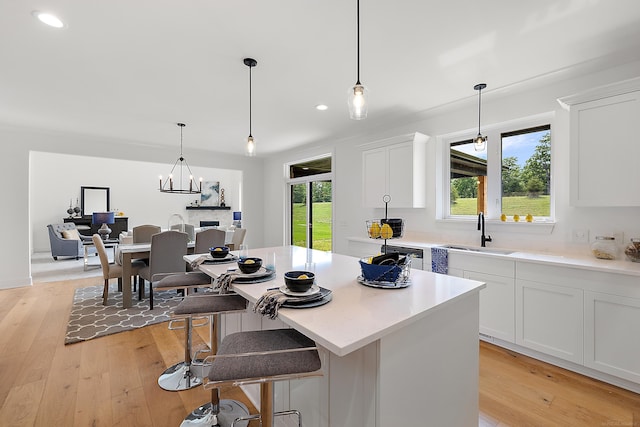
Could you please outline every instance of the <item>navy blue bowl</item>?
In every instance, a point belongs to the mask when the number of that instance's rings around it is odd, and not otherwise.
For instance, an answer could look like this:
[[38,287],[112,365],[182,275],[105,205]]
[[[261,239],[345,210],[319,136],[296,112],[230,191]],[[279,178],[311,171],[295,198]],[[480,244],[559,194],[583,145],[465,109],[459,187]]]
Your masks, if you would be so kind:
[[229,252],[229,247],[223,246],[220,246],[216,247],[212,247],[209,249],[210,253],[213,258],[223,258],[227,256]]
[[[285,284],[290,291],[295,292],[305,292],[311,288],[315,280],[315,276],[313,272],[303,271],[289,271],[284,274],[284,278]],[[304,278],[300,278],[301,275]]]
[[[258,271],[262,265],[262,258],[257,258],[250,257],[248,258],[242,259],[237,262],[238,266],[242,273],[246,274],[250,274],[254,273]],[[249,263],[246,262],[249,261]]]

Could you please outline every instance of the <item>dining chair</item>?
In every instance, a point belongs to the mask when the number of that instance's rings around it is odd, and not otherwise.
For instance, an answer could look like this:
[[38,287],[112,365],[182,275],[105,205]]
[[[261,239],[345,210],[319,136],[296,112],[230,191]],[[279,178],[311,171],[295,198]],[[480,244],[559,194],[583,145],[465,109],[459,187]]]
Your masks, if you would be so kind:
[[225,246],[225,239],[226,233],[224,230],[216,229],[208,229],[196,233],[195,242],[194,253],[198,254],[209,253],[209,249],[212,247],[221,246],[219,247]]
[[153,300],[154,282],[158,281],[168,275],[186,272],[186,264],[183,258],[187,253],[188,237],[186,233],[170,230],[154,234],[151,238],[151,244],[149,256],[149,265],[144,267],[139,270],[139,277],[144,280],[141,280],[138,288],[140,300],[144,296],[145,290],[145,280],[150,283],[149,288],[149,297],[150,309],[153,309]]
[[196,235],[194,226],[190,224],[174,224],[170,226],[171,231],[172,230],[181,231],[187,233],[188,237],[189,237],[189,241],[194,241]]
[[[123,269],[121,265],[115,264],[110,264],[104,243],[102,239],[97,233],[92,236],[92,241],[95,247],[100,260],[104,280],[103,299],[103,305],[107,305],[109,286],[109,280],[116,277],[120,288],[122,285],[122,279]],[[139,270],[146,265],[141,261],[133,261],[132,264],[131,271],[133,276],[138,276]]]
[[[210,252],[210,248],[218,246],[225,246],[225,242],[226,232],[218,229],[208,229],[196,233],[195,237],[194,254],[207,254]],[[187,271],[193,271],[193,268],[190,263],[187,263]]]
[[239,250],[240,246],[244,241],[245,236],[246,232],[246,229],[240,228],[236,228],[233,233],[232,242],[228,245],[227,245],[232,251],[235,250]]
[[152,235],[156,234],[161,232],[161,227],[154,225],[150,225],[143,225],[137,226],[132,228],[133,236],[133,243],[147,243],[151,242]]

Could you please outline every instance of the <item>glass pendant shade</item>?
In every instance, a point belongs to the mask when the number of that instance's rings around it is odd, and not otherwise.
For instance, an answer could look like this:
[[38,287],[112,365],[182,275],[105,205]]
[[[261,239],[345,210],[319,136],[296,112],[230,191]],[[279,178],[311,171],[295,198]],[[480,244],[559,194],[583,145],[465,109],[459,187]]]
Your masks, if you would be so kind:
[[361,120],[367,118],[368,106],[368,89],[363,85],[358,82],[353,87],[349,89],[348,94],[348,103],[350,115],[350,118],[354,120]]
[[251,157],[255,156],[256,152],[256,144],[254,138],[250,135],[247,139],[246,151],[246,155],[250,157]]
[[475,139],[474,137],[474,147],[475,151],[484,151],[486,147],[487,136],[484,137],[480,134],[479,133]]

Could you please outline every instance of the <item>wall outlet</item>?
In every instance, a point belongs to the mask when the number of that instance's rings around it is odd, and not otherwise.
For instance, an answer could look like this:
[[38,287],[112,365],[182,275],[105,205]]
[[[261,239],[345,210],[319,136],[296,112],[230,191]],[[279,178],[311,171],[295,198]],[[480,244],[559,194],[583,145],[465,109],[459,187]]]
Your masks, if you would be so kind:
[[589,230],[587,229],[576,229],[572,230],[572,242],[577,243],[588,243],[589,241]]

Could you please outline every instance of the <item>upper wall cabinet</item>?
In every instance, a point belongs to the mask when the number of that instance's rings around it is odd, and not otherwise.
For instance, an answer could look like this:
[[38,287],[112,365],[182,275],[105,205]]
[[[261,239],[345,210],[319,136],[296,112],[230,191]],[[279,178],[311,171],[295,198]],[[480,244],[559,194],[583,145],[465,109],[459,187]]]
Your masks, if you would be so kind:
[[637,142],[638,126],[640,119],[640,77],[595,89],[584,93],[560,99],[559,103],[570,111],[570,148],[571,152],[570,175],[570,183],[571,205],[576,206],[640,206],[640,194],[637,190],[637,186],[640,181],[640,167],[637,162],[640,157],[640,146]]
[[362,156],[363,166],[363,179],[362,184],[363,206],[377,208],[384,207],[383,197],[388,194],[391,198],[388,207],[397,208],[426,208],[426,143],[429,137],[420,133],[413,133],[365,145],[368,147],[376,147],[363,150]]

